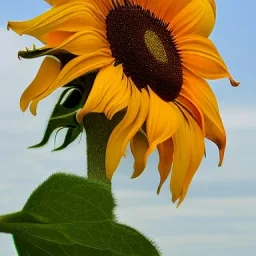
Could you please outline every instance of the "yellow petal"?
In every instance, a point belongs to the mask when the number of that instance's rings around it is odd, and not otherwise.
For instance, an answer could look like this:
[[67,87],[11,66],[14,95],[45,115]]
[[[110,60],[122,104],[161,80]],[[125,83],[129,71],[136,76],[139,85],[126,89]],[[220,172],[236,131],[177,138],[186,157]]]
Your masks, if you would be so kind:
[[[202,159],[204,155],[204,138],[202,133],[198,125],[197,124],[191,116],[187,113],[185,113],[186,116],[188,120],[189,130],[190,130],[188,143],[190,146],[190,156],[187,160],[187,162],[189,158],[189,165],[186,174],[185,180],[183,181],[183,185],[179,201],[177,207],[182,203],[187,193],[190,184],[193,178],[201,163]],[[175,160],[175,156],[174,154],[174,158]]]
[[91,28],[87,29],[85,28],[84,30],[76,33],[66,32],[61,31],[57,32],[49,33],[47,39],[45,38],[46,41],[48,41],[47,45],[39,49],[44,51],[44,55],[55,55],[53,54],[60,51],[58,50],[63,50],[75,55],[79,56],[80,55],[87,55],[98,50],[105,49],[109,49],[110,47],[102,32],[96,29]]
[[213,10],[213,12],[216,18],[216,5],[215,0],[208,0],[208,1],[210,4]]
[[88,55],[84,55],[73,59],[66,64],[61,71],[58,76],[48,89],[46,90],[35,99],[33,101],[30,106],[30,109],[33,114],[36,114],[36,109],[39,102],[41,100],[49,95],[57,89],[65,85],[79,77],[88,73],[94,71],[110,64],[114,61],[112,57],[110,57],[110,52],[107,53],[102,51],[98,51]]
[[74,2],[72,3],[68,3],[49,10],[35,18],[27,21],[21,22],[8,22],[8,27],[20,35],[25,34],[33,36],[37,38],[50,32],[58,30],[59,31],[76,32],[84,29],[84,27],[89,26],[103,30],[105,26],[104,21],[104,17],[100,15],[99,11],[93,6],[85,2]]
[[[168,0],[168,3],[165,8],[162,7],[163,10],[164,8],[163,18],[167,23],[172,21],[191,1],[192,0],[184,0],[180,1],[174,0]],[[153,1],[156,2],[158,1]]]
[[172,193],[172,201],[175,202],[179,198],[181,198],[179,204],[181,203],[184,198],[188,188],[188,186],[194,174],[198,168],[200,164],[204,154],[204,137],[200,128],[197,123],[194,119],[185,109],[180,109],[183,113],[184,117],[181,125],[177,132],[173,135],[174,151],[174,156],[172,172],[170,188]]
[[[96,6],[100,9],[105,11],[105,13],[104,17],[107,13],[107,10],[108,12],[111,8],[110,1],[108,0],[96,0],[98,1],[92,0],[86,0],[86,2]],[[55,7],[58,6],[63,5],[69,3],[79,2],[84,2],[84,0],[45,0],[47,3]]]
[[160,176],[160,183],[158,187],[157,192],[159,195],[162,186],[170,173],[173,160],[174,149],[173,142],[172,138],[171,138],[158,145],[159,159],[159,163],[158,168]]
[[203,37],[190,35],[185,37],[179,38],[178,43],[181,56],[182,60],[184,66],[195,74],[203,78],[208,79],[212,79],[229,78],[230,82],[233,86],[237,86],[240,84],[236,82],[232,78],[224,61],[220,55],[214,44],[208,39]]
[[[172,20],[170,24],[170,28],[171,28],[176,38],[179,37],[192,34],[208,37],[211,33],[215,25],[215,11],[211,3],[207,0],[191,0],[189,4],[178,13]],[[174,0],[175,4],[179,1],[175,1]]]
[[182,88],[182,89],[177,99],[175,99],[175,102],[179,103],[179,105],[182,105],[194,118],[197,122],[201,129],[204,135],[205,133],[205,122],[203,113],[201,109],[198,104],[191,99],[191,97],[189,97],[183,89],[186,86],[184,82]]
[[[159,18],[163,18],[163,16],[166,10],[170,4],[170,2],[173,2],[173,0],[161,0],[153,1],[137,0],[133,0],[133,3],[141,6],[145,9],[150,10],[155,16]],[[183,1],[178,1],[181,2],[185,2]],[[189,0],[188,0],[186,1],[191,1]]]
[[114,65],[109,65],[101,69],[97,75],[93,85],[92,89],[86,102],[84,106],[77,114],[77,118],[78,122],[82,122],[85,115],[91,112],[105,113],[106,116],[110,119],[119,111],[124,108],[128,105],[131,94],[131,86],[128,82],[127,77],[124,75],[122,65],[118,65],[116,68]]
[[174,202],[179,198],[181,194],[184,181],[186,177],[188,171],[191,151],[191,147],[190,143],[191,137],[190,139],[191,133],[190,128],[188,122],[185,118],[183,118],[180,126],[176,133],[175,133],[173,137],[174,153],[174,157],[172,171],[170,186],[172,195],[172,201]]
[[155,14],[156,17],[163,19],[168,23],[192,0],[178,0],[180,1],[174,0],[159,0],[155,1],[139,0],[133,0],[134,3],[139,5],[146,9],[150,10],[151,12]]
[[38,37],[37,39],[38,39],[46,45],[51,48],[55,47],[59,45],[65,41],[74,34],[74,32],[58,31],[53,31]]
[[109,179],[111,179],[119,163],[122,156],[124,156],[126,147],[128,143],[135,135],[142,126],[147,116],[149,108],[149,97],[147,91],[144,89],[141,90],[141,92],[137,89],[135,85],[132,85],[132,91],[131,98],[128,106],[126,114],[122,121],[116,126],[111,135],[108,142],[106,154],[106,174]]
[[135,160],[134,165],[134,171],[132,177],[132,178],[136,178],[141,175],[145,168],[147,163],[145,157],[145,155],[149,145],[148,146],[148,141],[146,136],[144,132],[139,131],[136,134],[131,140],[130,145],[132,154],[133,154]]
[[74,32],[60,31],[51,31],[51,32],[41,35],[37,35],[37,40],[41,41],[43,44],[48,45],[51,47],[55,47],[57,46],[74,34]]
[[[107,41],[99,30],[95,29],[86,29],[84,30],[76,33],[71,36],[66,40],[56,47],[50,50],[49,49],[49,54],[51,51],[55,51],[59,49],[64,50],[75,55],[83,55],[88,54],[95,51],[108,48],[110,47]],[[47,45],[43,48],[48,48],[52,47],[52,45]]]
[[175,104],[166,102],[161,99],[153,92],[151,88],[148,88],[150,95],[150,107],[148,116],[146,124],[146,131],[149,143],[149,148],[147,152],[146,157],[156,149],[157,145],[165,141],[171,137],[177,130],[180,124],[180,114],[178,109]]
[[110,100],[106,106],[104,111],[107,117],[107,118],[112,119],[113,116],[118,112],[122,110],[128,106],[132,91],[131,90],[132,85],[130,79],[127,78],[125,74],[123,74],[123,77],[120,84],[119,85],[119,89],[114,92],[113,91],[111,102]]
[[185,73],[184,77],[185,81],[185,86],[183,86],[183,91],[192,101],[197,103],[199,107],[202,111],[204,115],[205,125],[205,136],[212,141],[218,146],[219,150],[219,166],[222,164],[224,156],[226,145],[226,134],[225,129],[222,122],[217,101],[214,93],[206,81],[196,76],[191,73]]
[[20,107],[22,111],[26,111],[30,102],[50,87],[53,82],[59,74],[60,73],[61,63],[56,60],[52,58],[48,57],[46,57],[43,61],[39,70],[36,76],[32,82],[23,93],[20,100]]
[[[73,2],[78,2],[79,0],[50,0],[46,0],[44,1],[53,6],[57,6]],[[80,0],[81,1],[81,2],[85,0]]]

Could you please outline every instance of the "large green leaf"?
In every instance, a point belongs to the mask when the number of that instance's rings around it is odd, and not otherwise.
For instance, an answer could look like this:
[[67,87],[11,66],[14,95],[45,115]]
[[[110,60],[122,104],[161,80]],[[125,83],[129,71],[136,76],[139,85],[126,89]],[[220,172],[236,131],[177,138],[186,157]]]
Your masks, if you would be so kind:
[[122,224],[118,223],[114,215],[114,211],[115,203],[109,186],[96,181],[89,180],[76,176],[59,173],[52,176],[34,191],[21,212],[0,217],[0,231],[13,234],[17,250],[20,256],[34,255],[40,256],[47,255],[65,255],[70,256],[99,255],[144,256],[157,256],[159,253],[151,241],[134,229]]

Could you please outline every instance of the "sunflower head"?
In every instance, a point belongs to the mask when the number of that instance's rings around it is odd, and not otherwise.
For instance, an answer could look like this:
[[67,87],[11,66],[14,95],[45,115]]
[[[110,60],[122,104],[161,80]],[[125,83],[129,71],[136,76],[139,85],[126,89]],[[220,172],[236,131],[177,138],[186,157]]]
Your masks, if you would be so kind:
[[206,80],[228,78],[233,86],[240,85],[232,77],[225,63],[212,41],[208,38],[214,27],[216,16],[215,0],[57,0],[47,0],[52,8],[34,19],[22,22],[9,22],[8,27],[20,35],[25,34],[35,37],[45,45],[41,48],[19,52],[19,57],[28,58],[46,56],[35,78],[21,96],[20,106],[24,112],[30,104],[31,113],[36,114],[37,103],[57,89],[67,85],[80,77],[90,73],[96,74],[91,91],[83,106],[76,113],[77,122],[81,123],[84,117],[90,112],[104,113],[109,120],[122,109],[126,114],[113,131],[109,139],[106,151],[106,172],[109,179],[112,177],[129,143],[135,160],[133,178],[138,177],[145,169],[148,156],[157,149],[159,154],[159,165],[160,181],[158,192],[170,173],[170,186],[173,202],[179,199],[179,204],[183,201],[191,181],[200,164],[205,152],[204,138],[210,139],[218,146],[220,157],[219,166],[222,163],[226,144],[226,136],[220,115],[216,98]]

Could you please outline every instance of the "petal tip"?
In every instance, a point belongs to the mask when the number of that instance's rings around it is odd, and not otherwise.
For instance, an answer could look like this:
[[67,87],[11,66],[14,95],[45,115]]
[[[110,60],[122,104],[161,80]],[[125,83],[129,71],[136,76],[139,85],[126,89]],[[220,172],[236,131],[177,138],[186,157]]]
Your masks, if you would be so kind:
[[20,101],[20,105],[19,103],[21,111],[24,112],[27,110],[29,104],[28,104],[23,100],[25,99],[21,99]]
[[23,113],[26,112],[26,109],[21,107],[20,108]]
[[183,201],[184,200],[180,200],[177,205],[176,208],[177,209],[178,209]]
[[32,115],[35,116],[37,115],[37,112],[35,111],[31,111]]
[[218,167],[221,167],[223,163],[224,159],[225,149],[225,147],[219,150],[219,160]]
[[134,174],[129,178],[131,179],[135,179],[139,176],[138,175],[134,175]]
[[107,179],[111,182],[113,175],[113,173],[110,173],[106,172]]
[[134,171],[131,177],[130,178],[130,179],[134,179],[138,177],[139,176],[138,172],[135,171],[135,167],[134,166]]
[[240,82],[236,82],[233,78],[230,78],[230,82],[233,87],[238,87],[240,84]]
[[160,179],[160,181],[157,191],[157,195],[159,195],[161,191],[163,185],[165,181],[165,179]]
[[159,195],[161,191],[162,184],[159,184],[157,191],[157,195]]
[[172,196],[172,203],[175,203],[177,201],[178,197],[178,196],[173,193]]

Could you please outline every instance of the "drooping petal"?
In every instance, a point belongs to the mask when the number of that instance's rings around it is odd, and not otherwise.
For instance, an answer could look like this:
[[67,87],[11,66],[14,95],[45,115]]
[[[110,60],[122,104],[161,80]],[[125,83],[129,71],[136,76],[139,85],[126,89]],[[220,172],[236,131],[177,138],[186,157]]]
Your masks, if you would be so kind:
[[208,115],[205,116],[206,138],[207,138],[212,141],[218,146],[219,150],[219,162],[218,166],[221,166],[223,162],[224,158],[225,151],[226,147],[226,134],[225,129],[222,122],[221,117],[215,114],[214,114],[207,116]]
[[[168,23],[172,22],[172,21],[188,4],[192,1],[190,0],[184,0],[180,1],[174,0],[168,0],[168,3],[164,9],[163,6],[161,6],[164,11],[162,18]],[[158,1],[153,1],[156,2]]]
[[148,116],[146,124],[146,132],[148,137],[149,147],[147,152],[146,157],[150,154],[156,149],[157,145],[165,141],[171,137],[177,130],[180,124],[180,114],[178,109],[175,104],[166,102],[161,99],[154,93],[149,86],[150,102],[150,107]]
[[[132,0],[133,4],[137,4],[141,6],[145,9],[147,9],[151,11],[155,16],[160,18],[163,19],[164,17],[164,15],[168,8],[168,11],[172,10],[175,8],[180,9],[178,8],[182,8],[186,5],[185,1],[189,2],[190,0],[177,1],[173,0],[159,0],[155,1],[141,0]],[[173,4],[173,2],[176,2],[176,5]],[[174,15],[175,11],[175,9],[173,13]],[[168,7],[171,6],[172,6],[172,8]],[[170,22],[170,20],[166,21],[169,22]]]
[[20,100],[20,107],[23,112],[27,109],[29,104],[31,101],[42,93],[49,88],[59,74],[60,72],[61,67],[61,63],[54,59],[50,57],[46,57],[43,61],[39,70],[36,76],[32,82],[23,93]]
[[202,160],[204,153],[204,137],[200,128],[197,123],[191,115],[184,109],[183,111],[184,117],[181,125],[177,132],[173,135],[174,151],[174,155],[173,166],[172,170],[171,183],[172,201],[175,202],[180,197],[179,205],[182,202],[187,192],[188,186],[194,174],[198,168]]
[[[96,0],[98,1],[92,0],[86,0],[86,2],[91,4],[93,5],[97,5],[98,8],[103,9],[104,7],[108,9],[106,10],[110,10],[111,6],[110,1],[108,0]],[[79,2],[84,2],[84,0],[46,0],[44,1],[51,5],[55,7],[58,6],[69,3]]]
[[50,47],[55,47],[59,45],[65,41],[74,34],[74,32],[60,31],[53,31],[38,37],[37,39],[38,39],[46,45],[48,45]]
[[[98,1],[92,0],[86,0],[86,2],[91,4],[93,5],[97,5],[98,8],[105,11],[105,16],[107,13],[107,11],[109,11],[111,7],[110,1],[108,0],[96,0]],[[47,3],[55,7],[58,6],[63,5],[69,3],[79,2],[84,2],[84,0],[45,0]]]
[[50,46],[55,47],[57,46],[74,34],[74,32],[62,31],[52,31],[45,34],[39,35],[37,35],[37,40],[42,41],[40,42],[46,45],[52,45]]
[[161,143],[157,146],[159,154],[159,163],[158,168],[160,176],[160,183],[158,187],[157,192],[159,195],[162,186],[170,173],[173,160],[174,149],[173,142],[172,138]]
[[207,0],[210,4],[213,10],[213,12],[216,18],[216,5],[215,0]]
[[221,118],[217,101],[214,93],[206,81],[194,75],[190,72],[186,72],[184,76],[185,81],[185,86],[183,86],[183,91],[191,100],[197,104],[202,111],[204,115],[205,125],[205,136],[212,141],[218,146],[219,150],[219,166],[222,164],[224,156],[226,145],[226,133]]
[[57,89],[65,85],[79,77],[93,71],[108,65],[114,62],[113,58],[110,56],[110,52],[107,53],[102,51],[97,51],[90,54],[77,57],[70,61],[65,65],[61,71],[58,76],[49,88],[38,96],[38,97],[34,99],[30,106],[30,111],[31,109],[32,114],[36,115],[36,109],[39,102],[41,100],[49,95]]
[[141,175],[144,170],[146,166],[147,162],[145,158],[145,155],[149,146],[148,143],[148,141],[146,135],[143,131],[138,131],[133,138],[132,138],[130,143],[131,151],[133,155],[135,160],[134,165],[134,170],[133,174],[131,178],[136,178]]
[[177,207],[182,203],[187,193],[190,184],[195,174],[199,167],[205,152],[204,141],[204,137],[199,127],[193,118],[187,113],[185,113],[186,117],[187,117],[190,128],[189,145],[190,143],[190,158],[189,165],[185,179],[183,183],[183,185],[181,193]]
[[233,86],[237,86],[240,84],[234,80],[230,74],[226,65],[215,46],[209,39],[199,36],[191,35],[185,37],[179,38],[178,43],[181,56],[182,60],[184,66],[195,74],[203,78],[208,79],[212,79],[229,78],[230,82]]
[[149,106],[149,97],[148,92],[144,89],[141,90],[141,93],[133,84],[132,89],[131,98],[128,106],[126,114],[122,121],[116,126],[111,135],[107,146],[106,155],[106,174],[109,179],[111,179],[119,163],[122,156],[124,156],[126,147],[128,143],[134,136],[142,126],[148,114]]
[[71,36],[60,44],[55,47],[54,46],[56,45],[47,44],[43,49],[45,48],[49,48],[54,47],[48,51],[49,53],[53,52],[57,50],[64,50],[75,55],[85,55],[98,50],[105,49],[109,48],[109,45],[107,41],[102,34],[102,32],[96,29],[90,28],[92,29],[86,29],[82,31],[76,33]]
[[69,3],[81,1],[81,2],[85,0],[46,0],[44,1],[53,6],[57,6]]
[[[192,34],[208,37],[211,33],[215,25],[215,11],[212,4],[207,0],[190,0],[186,7],[181,10],[171,21],[170,26],[176,38]],[[175,1],[174,0],[175,4],[180,1]],[[171,10],[170,13],[171,15]]]
[[78,122],[82,121],[85,115],[91,112],[105,113],[106,116],[110,119],[119,111],[124,108],[128,105],[131,94],[131,86],[128,82],[127,77],[124,75],[122,65],[118,65],[116,68],[114,65],[109,65],[101,69],[97,75],[93,85],[92,89],[86,102],[84,106],[77,114],[77,118]]
[[155,1],[141,0],[133,0],[132,2],[141,6],[144,8],[149,10],[161,19],[165,20],[166,23],[169,23],[187,4],[193,0],[179,0],[181,1],[173,0],[159,0]]
[[129,103],[128,103],[131,96],[131,83],[129,78],[128,80],[126,76],[124,76],[122,81],[119,86],[123,89],[118,89],[121,91],[115,92],[114,97],[111,102],[107,105],[105,109],[106,115],[109,119],[113,119],[111,118],[118,112],[124,109]]
[[33,19],[27,21],[21,22],[8,22],[8,27],[20,35],[25,34],[33,36],[37,38],[50,32],[54,31],[58,31],[75,32],[83,30],[87,26],[91,26],[98,29],[102,30],[105,28],[104,19],[99,10],[92,5],[85,2],[72,2],[74,3],[69,3],[53,8],[38,16]]
[[88,29],[85,28],[84,30],[76,33],[66,32],[61,31],[57,32],[49,33],[47,38],[45,38],[46,46],[42,47],[36,50],[42,50],[44,55],[54,55],[62,50],[63,50],[77,56],[82,55],[87,55],[98,50],[105,49],[109,49],[110,47],[106,39],[103,34],[103,32],[97,29],[92,28]]
[[176,102],[188,111],[194,118],[197,122],[201,129],[203,133],[204,135],[205,133],[205,122],[203,113],[201,109],[197,103],[192,101],[190,97],[184,92],[183,88],[186,86],[184,82],[182,89],[177,99],[175,99],[175,103]]
[[184,181],[186,177],[189,166],[189,161],[191,152],[190,137],[190,128],[188,124],[188,121],[184,118],[183,118],[180,126],[176,133],[175,133],[173,137],[174,153],[174,157],[172,171],[170,186],[171,191],[172,195],[172,201],[175,202],[180,196],[182,189]]

